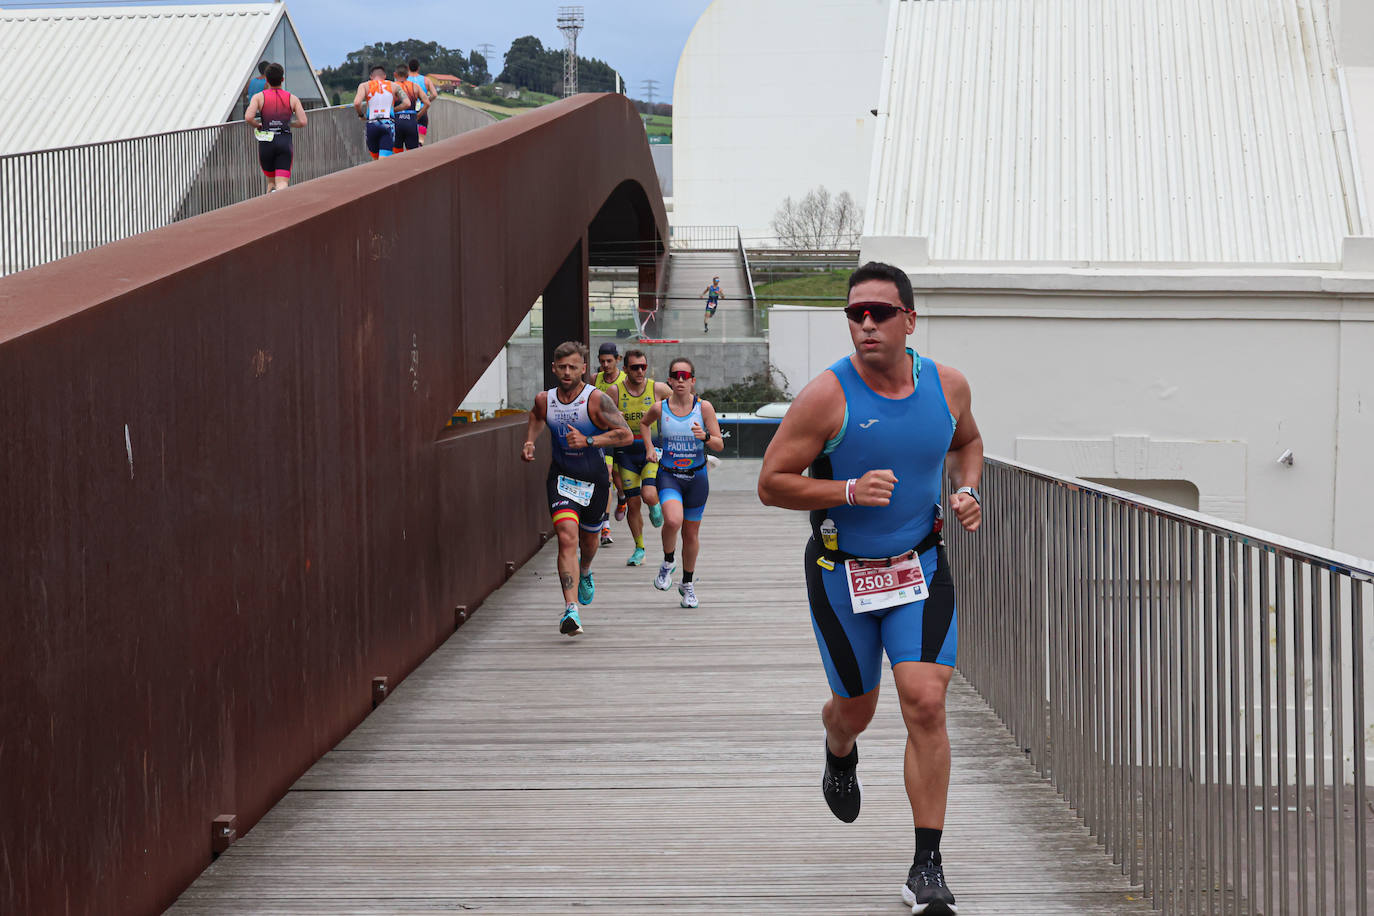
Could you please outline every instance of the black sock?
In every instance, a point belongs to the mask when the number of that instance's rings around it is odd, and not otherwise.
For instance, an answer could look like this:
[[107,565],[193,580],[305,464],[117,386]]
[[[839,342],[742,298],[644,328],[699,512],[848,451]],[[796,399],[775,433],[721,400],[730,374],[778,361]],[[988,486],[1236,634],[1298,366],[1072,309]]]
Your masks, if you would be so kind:
[[675,551],[671,552],[664,552],[664,563],[672,564],[675,560]]
[[927,857],[932,858],[935,865],[939,865],[941,861],[939,847],[942,834],[942,830],[938,829],[916,827],[915,832],[915,862],[920,863]]
[[682,583],[690,583],[693,581],[694,571],[688,571],[684,570],[682,576]]
[[846,757],[840,757],[834,754],[829,748],[827,740],[826,747],[826,753],[827,761],[831,768],[837,770],[847,770],[855,768],[858,761],[857,742]]

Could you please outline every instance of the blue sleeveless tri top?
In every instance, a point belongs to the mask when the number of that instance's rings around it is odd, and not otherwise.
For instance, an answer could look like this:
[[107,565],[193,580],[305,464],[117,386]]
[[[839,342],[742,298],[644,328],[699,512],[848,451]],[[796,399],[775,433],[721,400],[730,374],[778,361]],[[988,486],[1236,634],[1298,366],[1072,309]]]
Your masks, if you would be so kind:
[[603,448],[589,446],[579,449],[571,448],[567,442],[568,427],[576,427],[584,436],[591,437],[604,431],[595,425],[589,415],[588,400],[591,396],[600,394],[599,390],[586,382],[571,403],[564,403],[558,399],[558,387],[547,390],[546,421],[551,433],[553,466],[558,472],[575,479],[590,482],[607,479]]
[[829,367],[843,386],[846,408],[843,426],[812,465],[812,478],[843,480],[859,478],[872,469],[891,469],[898,479],[890,504],[884,507],[840,506],[811,512],[813,531],[828,517],[838,530],[838,550],[860,557],[877,558],[895,556],[915,547],[932,530],[940,497],[944,461],[953,437],[955,421],[949,410],[935,361],[922,358],[908,347],[913,363],[914,392],[906,398],[892,399],[873,393],[846,356]]
[[661,418],[658,425],[662,452],[659,462],[661,468],[681,472],[698,470],[705,465],[705,444],[692,433],[693,423],[704,427],[699,398],[694,398],[691,410],[684,416],[678,416],[671,410],[669,399],[662,400]]

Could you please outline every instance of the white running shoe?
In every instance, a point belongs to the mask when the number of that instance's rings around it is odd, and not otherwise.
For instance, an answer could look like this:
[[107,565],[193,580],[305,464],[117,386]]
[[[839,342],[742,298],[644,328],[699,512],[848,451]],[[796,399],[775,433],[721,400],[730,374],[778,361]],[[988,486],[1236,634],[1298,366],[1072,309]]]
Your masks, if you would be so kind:
[[698,600],[695,594],[693,581],[679,585],[679,592],[681,596],[680,602],[680,606],[684,608],[694,608],[698,607]]
[[666,590],[671,586],[672,580],[672,574],[676,569],[676,563],[664,563],[661,565],[653,584],[656,589],[662,590]]

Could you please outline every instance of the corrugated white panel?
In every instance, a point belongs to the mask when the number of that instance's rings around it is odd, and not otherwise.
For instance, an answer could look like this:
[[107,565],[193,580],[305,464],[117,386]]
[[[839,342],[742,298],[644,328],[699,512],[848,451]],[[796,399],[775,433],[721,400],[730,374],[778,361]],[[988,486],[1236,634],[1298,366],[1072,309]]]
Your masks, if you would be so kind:
[[[0,11],[0,57],[12,75],[10,92],[38,91],[34,99],[25,101],[27,115],[0,119],[0,155],[123,138],[223,122],[255,69],[259,54],[285,10],[281,3],[191,6],[158,6]],[[148,163],[149,177],[155,178],[157,163]]]
[[1361,232],[1326,8],[1309,0],[894,0],[865,232],[873,236],[928,236],[932,258],[948,260],[1095,262],[1339,262],[1342,237]]

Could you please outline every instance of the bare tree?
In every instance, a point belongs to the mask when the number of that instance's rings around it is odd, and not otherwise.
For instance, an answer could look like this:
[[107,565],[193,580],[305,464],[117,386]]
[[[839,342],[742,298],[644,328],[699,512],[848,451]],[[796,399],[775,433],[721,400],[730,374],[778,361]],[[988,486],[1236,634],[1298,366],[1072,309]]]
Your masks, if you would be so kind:
[[830,249],[856,247],[862,231],[863,212],[846,190],[834,197],[823,185],[809,191],[799,203],[788,196],[772,218],[771,226],[781,246],[796,248]]

